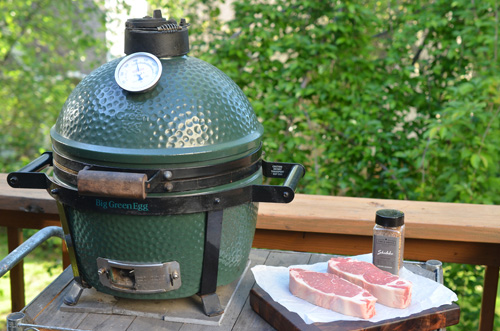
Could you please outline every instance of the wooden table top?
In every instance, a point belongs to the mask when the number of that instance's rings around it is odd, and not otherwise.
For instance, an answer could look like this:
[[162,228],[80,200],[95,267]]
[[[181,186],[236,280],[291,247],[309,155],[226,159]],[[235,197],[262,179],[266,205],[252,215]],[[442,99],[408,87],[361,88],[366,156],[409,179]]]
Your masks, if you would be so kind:
[[[291,325],[299,330],[312,328],[318,330],[318,325],[308,326],[296,320],[298,315],[287,316],[287,313],[277,311],[283,307],[277,304],[263,312],[256,313],[252,307],[258,312],[259,306],[273,306],[272,302],[265,298],[266,293],[256,285],[250,267],[261,264],[272,266],[288,266],[298,264],[310,264],[327,261],[331,255],[283,251],[277,251],[258,249],[252,249],[249,266],[240,279],[225,287],[219,287],[217,292],[221,298],[221,304],[227,308],[222,317],[204,317],[197,321],[190,320],[191,316],[181,316],[181,318],[169,318],[169,312],[173,302],[178,306],[195,299],[189,298],[163,301],[167,305],[163,307],[162,301],[152,303],[136,300],[116,299],[111,296],[90,290],[85,290],[79,303],[73,308],[69,308],[62,302],[73,281],[70,268],[66,269],[63,273],[22,311],[26,316],[23,324],[30,324],[35,327],[49,329],[53,327],[65,330],[125,330],[129,331],[140,330],[179,330],[183,331],[194,330],[275,330],[260,314],[279,329],[290,330]],[[447,310],[453,310],[453,314],[444,319],[440,318],[433,318],[434,324],[425,323],[433,329],[458,323],[459,309],[455,304]],[[218,292],[228,291],[227,287],[235,286],[235,290],[231,290],[230,303],[226,306],[224,296]],[[133,316],[130,312],[131,301],[143,307],[137,308],[141,312]],[[342,323],[342,330],[359,329],[354,322]],[[374,324],[367,328],[366,321],[361,330],[382,330],[379,324]],[[85,302],[85,296],[90,297],[97,294],[98,298],[92,305],[92,301]],[[415,325],[417,330],[424,330],[421,325],[412,320],[410,325]],[[282,319],[287,323],[279,325],[275,322]],[[437,316],[439,312],[430,312],[433,317]],[[441,320],[440,325],[436,324],[436,320]],[[330,329],[330,325],[320,329]],[[201,311],[201,307],[195,309]],[[196,315],[197,311],[191,314]]]

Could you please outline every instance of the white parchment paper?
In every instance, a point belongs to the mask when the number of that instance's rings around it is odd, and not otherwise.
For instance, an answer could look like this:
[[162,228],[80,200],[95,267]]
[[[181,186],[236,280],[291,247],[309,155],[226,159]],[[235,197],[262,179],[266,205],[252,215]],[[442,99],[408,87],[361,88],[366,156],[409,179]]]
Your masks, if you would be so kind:
[[[363,320],[363,319],[334,312],[312,304],[293,295],[289,290],[289,268],[300,268],[313,271],[322,272],[327,272],[327,262],[323,262],[311,265],[297,265],[288,267],[276,267],[261,265],[255,266],[251,269],[258,285],[270,295],[273,300],[279,303],[292,312],[296,313],[308,324],[319,322],[323,323],[344,320]],[[377,322],[398,317],[404,317],[431,308],[437,307],[446,304],[450,304],[458,299],[455,293],[446,287],[430,279],[415,274],[403,267],[400,272],[400,277],[408,280],[413,283],[412,292],[412,300],[410,306],[405,309],[400,309],[392,308],[376,303],[376,315],[368,321]],[[372,262],[372,254],[366,254],[351,257],[360,261]]]

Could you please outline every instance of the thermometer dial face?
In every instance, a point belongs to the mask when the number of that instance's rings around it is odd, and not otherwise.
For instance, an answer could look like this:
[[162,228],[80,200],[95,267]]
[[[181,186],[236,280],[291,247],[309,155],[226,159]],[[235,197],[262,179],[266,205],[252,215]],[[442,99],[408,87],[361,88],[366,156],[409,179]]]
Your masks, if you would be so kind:
[[153,88],[158,82],[161,76],[162,70],[162,66],[160,60],[152,54],[145,52],[138,52],[129,55],[122,59],[115,69],[115,79],[117,83],[121,88],[130,92],[145,92]]

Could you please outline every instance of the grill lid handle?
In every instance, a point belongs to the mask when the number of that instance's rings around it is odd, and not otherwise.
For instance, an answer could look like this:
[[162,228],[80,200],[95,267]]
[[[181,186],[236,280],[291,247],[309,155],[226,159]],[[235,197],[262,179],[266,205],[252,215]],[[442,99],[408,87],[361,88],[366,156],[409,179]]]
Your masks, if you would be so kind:
[[45,152],[40,156],[18,171],[10,173],[7,177],[7,181],[10,186],[14,188],[24,188],[45,189],[49,188],[51,182],[49,178],[46,174],[47,173],[39,172],[46,168],[53,165],[53,161],[52,152]]
[[77,180],[78,192],[81,195],[108,197],[123,198],[138,199],[142,200],[146,199],[146,189],[147,175],[139,173],[101,171],[87,170],[85,169],[78,172]]
[[274,185],[253,185],[252,196],[252,202],[258,202],[289,203],[294,199],[295,191],[299,181],[305,173],[304,165],[293,163],[267,162],[263,160],[262,165],[263,173],[265,177],[276,178],[285,178],[285,182],[282,186]]

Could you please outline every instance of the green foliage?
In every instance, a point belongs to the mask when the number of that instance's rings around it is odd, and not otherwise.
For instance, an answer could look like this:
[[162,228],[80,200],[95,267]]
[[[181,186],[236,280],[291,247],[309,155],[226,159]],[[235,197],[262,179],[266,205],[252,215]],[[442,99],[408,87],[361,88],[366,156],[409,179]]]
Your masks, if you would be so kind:
[[[454,290],[459,298],[459,304],[461,309],[460,324],[446,329],[453,330],[459,331],[466,330],[478,330],[478,324],[481,306],[481,300],[483,291],[484,267],[464,264],[445,264],[443,271],[445,276],[446,286]],[[499,321],[498,316],[496,316],[496,325]]]
[[[244,90],[265,127],[264,151],[272,160],[302,162],[308,171],[301,183],[300,191],[304,193],[366,197],[492,204],[500,203],[500,152],[498,27],[498,4],[493,1],[474,2],[462,0],[452,1],[361,1],[268,1],[242,0],[234,3],[235,18],[225,25],[224,36],[217,35],[208,53],[195,54],[223,70]],[[463,317],[457,330],[477,330],[481,298],[484,267],[454,264],[446,267],[446,285],[458,292]]]
[[[349,196],[490,203],[500,203],[498,191],[498,141],[499,137],[497,91],[498,49],[497,10],[490,1],[477,4],[466,1],[438,1],[420,2],[404,1],[392,9],[390,1],[337,2],[291,1],[264,2],[247,0],[234,3],[236,18],[228,23],[225,36],[215,41],[211,52],[198,55],[229,74],[244,90],[266,128],[264,150],[269,157],[283,161],[291,160],[305,164],[308,171],[302,183],[301,192],[317,194],[341,194]],[[475,114],[472,118],[457,115],[457,111]],[[450,172],[455,174],[454,181],[447,181]]]
[[82,0],[76,1],[69,0],[51,1],[0,1],[0,103],[2,107],[0,114],[0,129],[2,133],[0,137],[0,171],[5,172],[17,169],[39,154],[41,150],[50,148],[49,131],[68,95],[79,81],[74,74],[96,64],[89,63],[87,57],[97,60],[102,59],[105,54],[105,44],[102,39],[105,17],[103,12],[91,2]]

